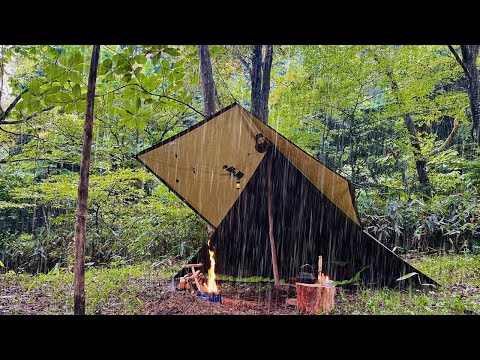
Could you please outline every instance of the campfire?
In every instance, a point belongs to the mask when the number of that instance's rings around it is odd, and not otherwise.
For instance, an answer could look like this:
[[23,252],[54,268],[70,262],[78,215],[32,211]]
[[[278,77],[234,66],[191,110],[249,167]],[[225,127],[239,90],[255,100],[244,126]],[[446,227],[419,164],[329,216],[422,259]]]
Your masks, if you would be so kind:
[[[216,283],[215,264],[214,251],[209,248],[210,266],[207,278],[206,285],[199,289],[198,294],[199,297],[207,300],[210,302],[221,302],[221,295]],[[210,241],[209,239],[208,244],[210,248]],[[207,290],[206,291],[201,290]]]
[[[221,294],[216,282],[214,251],[209,248],[210,263],[210,267],[207,274],[206,283],[203,282],[204,274],[202,274],[200,270],[195,270],[195,268],[203,267],[203,264],[190,264],[184,265],[184,268],[191,269],[192,273],[191,274],[187,274],[180,279],[179,289],[190,290],[193,295],[195,293],[194,289],[197,288],[197,296],[210,302],[217,302],[221,303]],[[210,239],[208,242],[208,246],[210,246]]]

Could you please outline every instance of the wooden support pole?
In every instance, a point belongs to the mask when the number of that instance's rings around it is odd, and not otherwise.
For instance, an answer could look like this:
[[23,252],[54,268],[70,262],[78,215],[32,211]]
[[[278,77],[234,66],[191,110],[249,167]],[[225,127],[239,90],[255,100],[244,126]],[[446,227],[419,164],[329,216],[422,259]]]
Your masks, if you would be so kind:
[[319,256],[318,259],[318,283],[320,283],[321,284],[323,279],[322,268],[322,256]]
[[272,197],[272,170],[273,156],[272,149],[271,147],[267,154],[267,207],[268,211],[269,233],[270,245],[271,249],[272,263],[274,279],[274,285],[276,288],[280,287],[278,268],[277,262],[276,249],[274,237],[273,220]]

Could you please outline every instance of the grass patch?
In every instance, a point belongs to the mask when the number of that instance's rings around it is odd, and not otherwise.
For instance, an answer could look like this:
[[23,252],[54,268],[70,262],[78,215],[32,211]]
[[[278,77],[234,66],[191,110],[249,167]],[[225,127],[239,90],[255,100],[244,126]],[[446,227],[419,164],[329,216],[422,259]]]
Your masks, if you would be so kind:
[[[172,266],[160,268],[152,268],[149,264],[108,268],[87,268],[85,276],[86,290],[86,314],[141,314],[144,302],[149,299],[158,297],[160,292],[165,290],[164,282],[179,270],[179,266]],[[0,289],[10,290],[6,296],[8,303],[0,303],[0,313],[23,314],[33,313],[48,314],[73,314],[73,274],[62,268],[57,271],[38,275],[8,273],[0,276]]]
[[427,287],[423,289],[412,289],[398,290],[385,288],[381,289],[370,289],[360,286],[355,293],[344,293],[340,292],[337,296],[337,304],[334,310],[334,314],[383,314],[390,315],[455,314],[480,314],[480,255],[447,255],[443,256],[424,256],[408,260],[411,264],[441,284],[437,290]]
[[[334,314],[387,314],[395,315],[448,314],[480,314],[480,255],[448,255],[444,256],[426,256],[409,259],[410,263],[443,285],[437,289],[431,288],[398,290],[394,289],[370,289],[359,285],[356,291],[341,291],[337,293]],[[161,299],[167,290],[168,279],[180,270],[180,266],[153,267],[148,263],[131,266],[122,266],[106,268],[89,267],[86,272],[86,314],[140,314],[144,312],[144,304],[150,301]],[[33,275],[9,273],[0,275],[0,314],[73,314],[73,274],[62,268],[47,274]],[[244,282],[262,283],[269,279],[253,277],[233,280]],[[226,281],[233,279],[219,277]]]

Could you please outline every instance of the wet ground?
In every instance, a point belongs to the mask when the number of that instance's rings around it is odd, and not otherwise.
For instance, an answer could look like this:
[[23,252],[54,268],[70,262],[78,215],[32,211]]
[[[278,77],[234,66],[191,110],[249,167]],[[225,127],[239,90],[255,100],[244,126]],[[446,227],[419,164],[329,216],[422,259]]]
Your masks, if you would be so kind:
[[284,286],[281,290],[276,290],[269,284],[265,285],[257,284],[253,285],[241,284],[233,285],[225,283],[221,285],[222,303],[212,303],[200,298],[195,294],[185,291],[165,292],[160,299],[145,304],[145,314],[168,315],[174,315],[178,314],[191,315],[213,315],[217,314],[240,315],[269,315],[296,314],[295,306],[286,305],[285,300],[288,296],[292,296],[295,290]]

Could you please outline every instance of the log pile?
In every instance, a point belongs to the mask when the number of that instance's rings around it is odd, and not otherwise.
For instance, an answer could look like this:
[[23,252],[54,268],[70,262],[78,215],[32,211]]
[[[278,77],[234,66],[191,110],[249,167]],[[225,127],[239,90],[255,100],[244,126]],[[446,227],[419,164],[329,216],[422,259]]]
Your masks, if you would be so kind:
[[204,276],[201,270],[195,270],[195,268],[201,267],[204,265],[200,263],[201,264],[188,264],[184,265],[184,268],[191,269],[192,273],[188,273],[184,276],[180,278],[179,289],[191,290],[189,291],[195,294],[195,288],[202,293],[207,292],[206,288],[204,284]]

